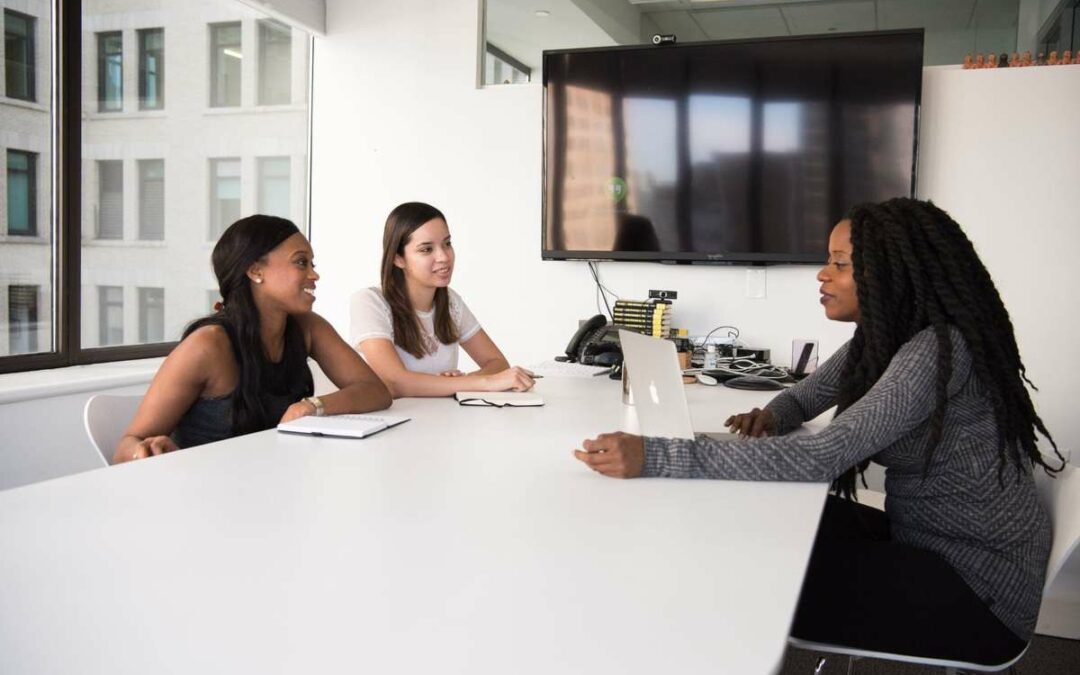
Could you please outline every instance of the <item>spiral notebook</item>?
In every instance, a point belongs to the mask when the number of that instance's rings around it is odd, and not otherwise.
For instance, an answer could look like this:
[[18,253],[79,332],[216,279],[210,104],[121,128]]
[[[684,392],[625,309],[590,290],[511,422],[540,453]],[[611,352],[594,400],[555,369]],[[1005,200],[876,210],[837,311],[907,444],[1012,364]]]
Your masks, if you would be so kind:
[[408,417],[381,415],[351,414],[320,416],[305,416],[277,426],[277,430],[281,432],[319,436],[363,438],[409,421]]

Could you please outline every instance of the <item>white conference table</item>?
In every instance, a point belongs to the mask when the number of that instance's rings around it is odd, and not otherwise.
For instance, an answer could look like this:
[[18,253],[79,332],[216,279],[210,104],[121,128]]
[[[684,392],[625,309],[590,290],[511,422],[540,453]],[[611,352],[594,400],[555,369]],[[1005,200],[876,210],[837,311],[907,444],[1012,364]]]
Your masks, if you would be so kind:
[[[778,668],[828,485],[655,479],[623,481],[602,477],[571,457],[583,438],[619,428],[625,420],[619,383],[605,378],[573,379],[545,378],[538,383],[545,407],[509,409],[458,406],[452,399],[402,399],[390,411],[414,418],[404,425],[363,440],[302,437],[270,431],[0,493],[0,672],[109,674],[159,673],[642,673],[770,674]],[[687,387],[697,430],[719,430],[726,415],[765,403],[773,394],[694,385]]]

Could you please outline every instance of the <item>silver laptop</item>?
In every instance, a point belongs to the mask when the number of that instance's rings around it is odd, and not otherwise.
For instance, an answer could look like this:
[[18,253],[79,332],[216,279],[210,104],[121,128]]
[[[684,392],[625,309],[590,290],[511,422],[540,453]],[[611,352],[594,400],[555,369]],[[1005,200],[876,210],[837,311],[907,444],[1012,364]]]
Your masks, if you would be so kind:
[[363,438],[408,421],[408,417],[391,416],[387,415],[343,414],[322,417],[312,416],[305,416],[277,426],[277,430],[281,432],[322,436]]
[[[620,341],[639,427],[642,435],[686,439],[694,439],[694,432],[675,346],[673,342],[624,330],[619,330]],[[735,434],[709,432],[708,436],[721,440],[734,440],[739,437]]]

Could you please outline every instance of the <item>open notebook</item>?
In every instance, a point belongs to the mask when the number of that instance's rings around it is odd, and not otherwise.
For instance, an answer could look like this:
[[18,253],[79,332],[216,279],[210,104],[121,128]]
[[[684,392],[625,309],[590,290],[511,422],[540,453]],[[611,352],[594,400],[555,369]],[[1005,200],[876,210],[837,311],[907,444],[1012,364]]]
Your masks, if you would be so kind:
[[463,391],[455,394],[456,399],[460,405],[499,407],[529,407],[542,406],[544,402],[543,397],[534,392],[514,392],[510,391],[502,392]]
[[319,417],[315,416],[306,416],[277,426],[277,430],[281,432],[325,436],[363,438],[408,421],[411,418],[398,416],[355,414],[344,414]]

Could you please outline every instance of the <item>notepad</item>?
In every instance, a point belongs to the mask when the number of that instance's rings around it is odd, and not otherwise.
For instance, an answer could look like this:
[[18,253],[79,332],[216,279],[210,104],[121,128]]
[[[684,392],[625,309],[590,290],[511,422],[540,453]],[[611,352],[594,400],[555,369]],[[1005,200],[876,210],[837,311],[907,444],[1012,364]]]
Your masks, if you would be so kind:
[[344,414],[319,417],[315,416],[305,416],[277,426],[278,432],[323,436],[363,438],[409,421],[408,417],[382,415],[378,416],[359,414]]
[[497,392],[463,391],[455,393],[455,397],[460,405],[499,407],[532,407],[545,405],[542,396],[534,392]]

